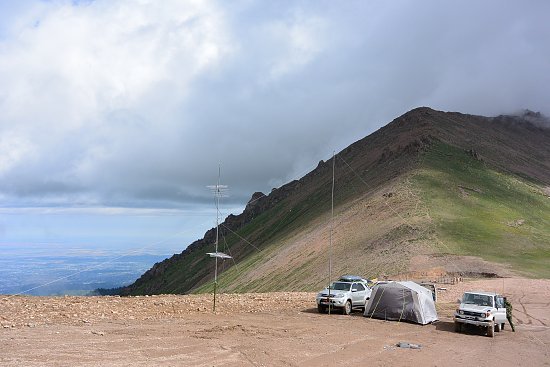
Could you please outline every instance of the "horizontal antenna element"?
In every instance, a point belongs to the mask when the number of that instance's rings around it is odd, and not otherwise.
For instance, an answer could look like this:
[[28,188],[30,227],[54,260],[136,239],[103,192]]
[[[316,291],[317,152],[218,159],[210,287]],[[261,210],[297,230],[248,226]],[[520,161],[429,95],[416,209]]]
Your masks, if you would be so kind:
[[208,185],[207,188],[210,189],[215,196],[216,198],[227,197],[228,197],[228,193],[227,195],[228,190],[229,190],[227,185],[224,185],[219,184],[215,185]]
[[231,256],[226,254],[222,252],[214,252],[210,253],[206,253],[211,257],[214,257],[224,259],[229,259],[233,258]]

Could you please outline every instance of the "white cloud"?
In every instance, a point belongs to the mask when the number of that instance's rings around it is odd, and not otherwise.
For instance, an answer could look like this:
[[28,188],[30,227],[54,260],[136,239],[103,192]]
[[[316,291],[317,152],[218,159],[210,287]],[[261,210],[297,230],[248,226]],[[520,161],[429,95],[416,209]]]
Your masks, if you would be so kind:
[[[224,16],[215,3],[207,1],[116,1],[100,1],[75,6],[68,1],[37,4],[22,14],[0,46],[0,123],[2,157],[1,166],[3,174],[24,171],[27,181],[35,180],[38,187],[46,175],[48,180],[61,181],[70,186],[94,186],[100,181],[118,178],[101,177],[102,173],[117,174],[109,170],[131,163],[125,159],[142,159],[158,146],[169,140],[171,132],[189,123],[175,116],[197,77],[216,69],[231,52],[230,31],[226,28]],[[23,158],[31,152],[42,157],[31,172]]]
[[451,4],[436,1],[364,2],[265,2],[244,0],[235,2],[166,0],[160,1],[98,0],[77,4],[64,0],[28,2],[26,7],[0,8],[0,184],[0,197],[16,205],[83,205],[176,207],[186,202],[211,201],[205,186],[216,181],[217,165],[222,163],[223,181],[231,186],[234,200],[243,203],[253,191],[266,191],[315,167],[318,162],[410,109],[419,105],[490,115],[527,108],[548,113],[550,52],[547,40],[550,36],[545,16],[550,12],[549,2],[533,1],[527,5],[469,1]]
[[301,71],[310,62],[322,52],[327,29],[327,23],[323,18],[316,16],[309,16],[299,12],[288,17],[288,18],[268,23],[265,27],[264,31],[270,44],[278,54],[272,59],[268,68],[266,79],[267,83],[278,80],[288,74]]
[[10,131],[0,136],[0,178],[3,172],[9,171],[12,167],[32,158],[33,154],[33,149],[31,145],[24,136],[19,136],[15,131]]

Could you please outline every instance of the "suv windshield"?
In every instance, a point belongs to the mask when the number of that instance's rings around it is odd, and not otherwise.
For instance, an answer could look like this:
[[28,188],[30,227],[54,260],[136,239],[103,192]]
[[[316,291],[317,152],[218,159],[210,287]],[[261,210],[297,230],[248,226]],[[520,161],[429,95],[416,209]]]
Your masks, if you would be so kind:
[[473,304],[481,306],[493,306],[492,297],[490,296],[477,294],[465,293],[463,297],[463,298],[462,302],[466,304]]
[[334,282],[330,287],[330,289],[344,291],[349,291],[351,286],[351,284],[349,283],[338,282]]

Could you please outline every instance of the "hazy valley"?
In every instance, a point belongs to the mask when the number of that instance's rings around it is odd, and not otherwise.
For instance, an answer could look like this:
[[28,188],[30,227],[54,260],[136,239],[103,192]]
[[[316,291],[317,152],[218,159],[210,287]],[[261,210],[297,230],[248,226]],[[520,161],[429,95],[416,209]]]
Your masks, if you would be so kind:
[[62,254],[55,251],[48,251],[47,245],[42,249],[34,246],[32,251],[22,251],[16,246],[10,249],[5,244],[2,248],[5,256],[0,257],[0,294],[53,295],[86,295],[98,288],[111,288],[130,283],[157,261],[161,261],[166,256],[160,255],[132,255],[124,256],[98,251],[94,252],[86,251]]

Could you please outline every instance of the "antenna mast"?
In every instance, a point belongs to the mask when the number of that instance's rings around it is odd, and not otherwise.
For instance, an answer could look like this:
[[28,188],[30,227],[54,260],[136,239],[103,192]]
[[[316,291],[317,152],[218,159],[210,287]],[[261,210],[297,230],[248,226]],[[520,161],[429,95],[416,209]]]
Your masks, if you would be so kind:
[[334,198],[335,176],[335,153],[333,150],[332,165],[332,179],[331,202],[331,219],[330,224],[329,247],[329,286],[328,290],[329,298],[329,303],[328,312],[330,316],[332,306],[330,302],[331,290],[330,286],[332,282],[332,243],[333,227],[334,205]]
[[213,192],[215,196],[216,214],[216,233],[215,248],[215,252],[211,253],[206,253],[211,257],[215,257],[214,287],[213,300],[213,312],[215,312],[216,306],[217,281],[218,269],[218,258],[225,259],[231,258],[232,257],[224,253],[218,251],[219,235],[219,201],[221,196],[226,196],[226,192],[228,187],[220,184],[221,166],[218,166],[218,177],[217,184],[215,185],[208,186]]
[[[218,178],[216,186],[215,203],[216,201],[216,232],[215,249],[215,253],[218,254],[219,231],[219,208],[220,186],[221,167],[219,164],[218,171]],[[215,312],[216,301],[217,283],[217,272],[218,258],[216,255],[215,260],[215,271],[214,288],[213,311]]]

